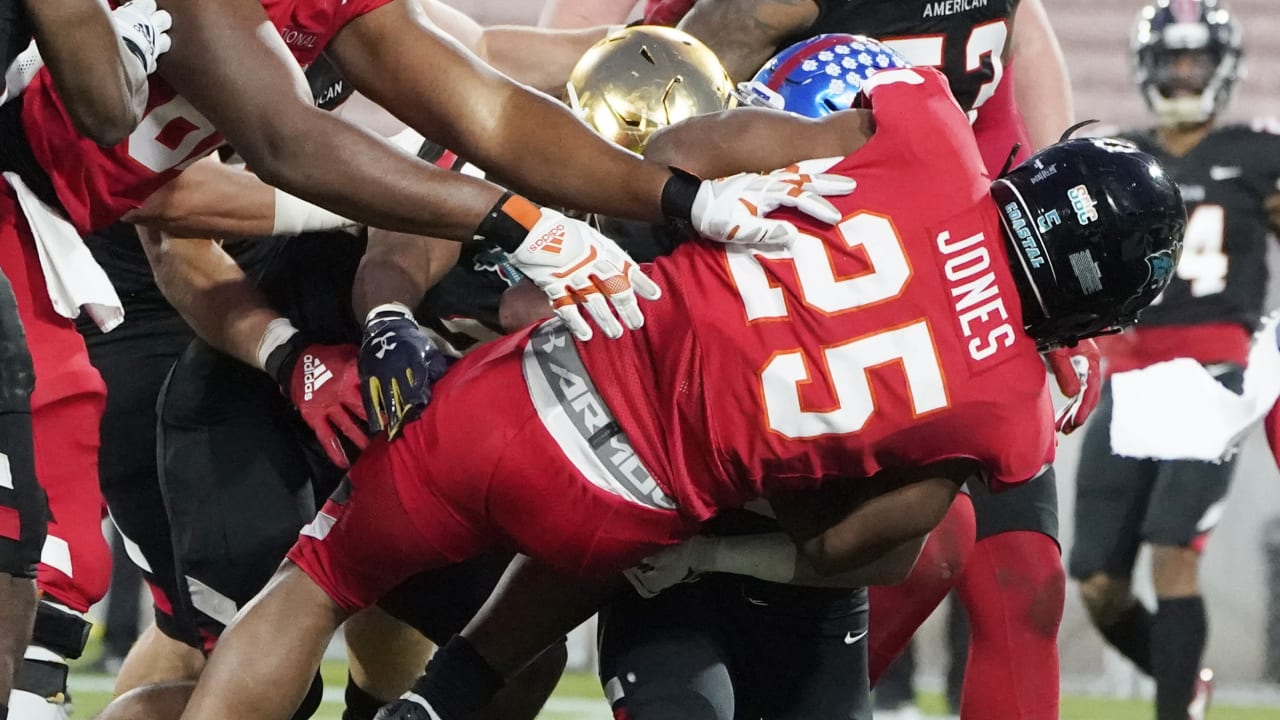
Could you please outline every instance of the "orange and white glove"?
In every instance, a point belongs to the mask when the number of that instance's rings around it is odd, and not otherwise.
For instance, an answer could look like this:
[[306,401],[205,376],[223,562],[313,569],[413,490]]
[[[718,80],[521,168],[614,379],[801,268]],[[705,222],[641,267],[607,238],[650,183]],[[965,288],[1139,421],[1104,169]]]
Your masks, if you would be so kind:
[[837,174],[803,172],[797,165],[766,174],[744,173],[715,180],[701,180],[677,168],[672,168],[673,175],[663,190],[663,212],[675,220],[687,220],[697,232],[710,239],[722,242],[790,245],[799,233],[791,222],[767,218],[768,213],[782,207],[790,207],[829,225],[840,221],[842,215],[824,196],[848,195],[857,187],[854,180]]
[[[639,269],[639,265],[617,244],[587,224],[546,208],[538,208],[522,198],[507,193],[477,230],[477,235],[507,250],[512,263],[550,298],[553,310],[579,340],[588,341],[595,333],[583,314],[583,307],[608,338],[619,338],[625,328],[634,330],[643,326],[644,318],[637,299],[656,300],[661,296],[661,289]],[[522,233],[517,246],[512,239],[515,233]]]
[[1043,354],[1061,392],[1070,400],[1059,414],[1056,423],[1057,430],[1068,435],[1083,425],[1098,403],[1102,384],[1099,350],[1094,342],[1088,339],[1079,341],[1074,347],[1059,348]]

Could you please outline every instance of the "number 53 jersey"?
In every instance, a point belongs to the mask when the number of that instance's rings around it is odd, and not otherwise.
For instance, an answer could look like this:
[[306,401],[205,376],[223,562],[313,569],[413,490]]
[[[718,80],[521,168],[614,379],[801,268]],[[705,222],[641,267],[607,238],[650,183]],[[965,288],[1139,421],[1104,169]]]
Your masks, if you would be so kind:
[[1035,476],[1054,456],[1053,418],[1044,369],[1032,340],[1023,333],[1020,304],[1009,266],[1000,222],[970,125],[937,71],[925,68],[880,73],[869,90],[876,131],[867,144],[846,158],[815,161],[817,168],[852,177],[858,186],[849,196],[831,198],[844,217],[837,227],[819,226],[798,215],[788,216],[803,232],[790,249],[690,243],[648,268],[665,296],[645,306],[646,327],[617,341],[599,340],[578,344],[582,360],[638,456],[685,513],[704,520],[717,507],[733,506],[776,489],[802,489],[832,478],[867,478],[883,469],[915,466],[961,456],[981,461],[992,481],[1015,484]]

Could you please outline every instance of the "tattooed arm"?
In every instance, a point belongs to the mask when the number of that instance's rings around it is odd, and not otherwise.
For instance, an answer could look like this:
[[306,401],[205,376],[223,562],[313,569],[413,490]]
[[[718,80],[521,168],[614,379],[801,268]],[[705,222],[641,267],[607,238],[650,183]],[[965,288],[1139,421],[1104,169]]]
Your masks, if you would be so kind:
[[679,24],[679,28],[701,40],[715,52],[735,81],[747,81],[772,56],[778,45],[809,28],[817,18],[819,9],[814,0],[700,0]]

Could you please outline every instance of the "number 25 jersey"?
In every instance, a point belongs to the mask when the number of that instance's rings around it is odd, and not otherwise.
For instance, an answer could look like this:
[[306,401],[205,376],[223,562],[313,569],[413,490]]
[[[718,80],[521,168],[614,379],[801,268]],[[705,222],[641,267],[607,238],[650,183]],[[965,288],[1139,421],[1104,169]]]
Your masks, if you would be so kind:
[[982,462],[991,479],[1011,484],[1032,478],[1054,455],[1053,419],[1044,369],[1032,340],[1023,333],[1019,298],[1011,276],[999,218],[968,121],[937,71],[925,68],[881,73],[869,91],[877,130],[867,144],[843,160],[821,162],[858,183],[852,195],[830,198],[845,218],[837,227],[819,226],[798,215],[788,215],[803,233],[789,249],[690,243],[648,268],[665,293],[659,301],[645,305],[646,326],[617,341],[599,340],[578,344],[581,358],[641,460],[686,513],[703,520],[718,507],[733,506],[776,489],[808,488],[826,479],[868,477],[886,468],[917,466],[948,458],[967,457]]

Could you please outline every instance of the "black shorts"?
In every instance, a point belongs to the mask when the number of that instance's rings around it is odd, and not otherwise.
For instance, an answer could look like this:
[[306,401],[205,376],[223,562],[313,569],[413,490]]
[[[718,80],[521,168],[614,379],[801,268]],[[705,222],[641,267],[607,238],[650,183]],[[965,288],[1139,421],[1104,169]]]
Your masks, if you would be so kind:
[[131,309],[126,298],[126,322],[109,334],[81,326],[90,358],[108,389],[101,429],[99,460],[100,487],[112,519],[123,539],[130,559],[139,567],[152,592],[158,626],[167,627],[173,622],[174,563],[170,540],[170,531],[159,483],[156,452],[157,401],[161,387],[174,363],[191,339],[191,330],[172,308]]
[[994,494],[990,492],[984,484],[975,482],[965,485],[973,503],[976,523],[976,539],[979,541],[1003,532],[1028,531],[1040,532],[1058,542],[1058,504],[1055,471],[1050,465],[1036,477],[1026,482]]
[[[1219,464],[1194,461],[1158,461],[1119,457],[1110,452],[1110,431],[1113,403],[1109,384],[1105,386],[1093,420],[1085,434],[1077,476],[1075,519],[1075,540],[1069,556],[1068,569],[1073,578],[1084,579],[1098,573],[1125,578],[1131,574],[1141,543],[1200,549],[1217,521],[1232,478],[1234,460]],[[1225,386],[1239,393],[1244,376],[1239,367],[1229,366],[1216,377]]]
[[865,591],[800,588],[766,583],[738,576],[713,574],[669,589],[652,599],[644,600],[627,588],[601,611],[599,629],[600,680],[617,717],[632,720],[759,720],[829,720],[833,718],[871,719],[868,679],[867,640],[868,605]]
[[[338,487],[344,473],[329,463],[307,429],[269,376],[213,349],[197,339],[176,364],[161,396],[160,456],[163,462],[161,476],[178,581],[173,589],[183,610],[176,627],[161,629],[172,638],[209,650],[238,609],[264,587],[296,540],[301,527],[314,518],[318,506]],[[489,596],[510,561],[510,554],[493,554],[408,579],[379,603],[390,613],[440,645],[462,629]]]
[[175,611],[182,625],[168,634],[193,646],[209,649],[238,609],[266,584],[295,540],[299,529],[316,515],[317,502],[335,488],[342,472],[330,466],[325,473],[300,438],[307,430],[269,376],[196,340],[184,351],[161,391],[158,448],[161,488],[170,527],[175,570]]

